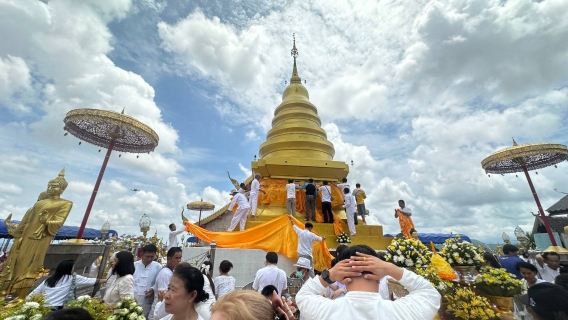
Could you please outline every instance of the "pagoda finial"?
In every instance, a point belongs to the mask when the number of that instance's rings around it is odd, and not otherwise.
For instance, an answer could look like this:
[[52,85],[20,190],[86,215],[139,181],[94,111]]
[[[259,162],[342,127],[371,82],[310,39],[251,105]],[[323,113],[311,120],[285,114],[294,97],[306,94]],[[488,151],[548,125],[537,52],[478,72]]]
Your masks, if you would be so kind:
[[293,33],[293,47],[291,51],[291,55],[294,59],[294,68],[296,68],[296,59],[299,54],[295,44],[295,33]]
[[518,145],[514,138],[512,138],[513,142],[513,146],[518,146]]

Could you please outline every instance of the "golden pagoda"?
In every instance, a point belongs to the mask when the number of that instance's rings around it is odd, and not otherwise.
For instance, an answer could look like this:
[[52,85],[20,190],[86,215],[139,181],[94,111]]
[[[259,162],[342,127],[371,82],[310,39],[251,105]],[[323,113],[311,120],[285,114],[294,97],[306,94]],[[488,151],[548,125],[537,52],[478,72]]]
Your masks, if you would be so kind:
[[[344,162],[333,160],[335,150],[333,144],[327,140],[327,134],[321,126],[321,120],[318,115],[316,106],[310,102],[308,90],[303,85],[297,69],[296,59],[299,55],[294,41],[291,53],[294,61],[291,79],[282,96],[282,102],[275,110],[271,128],[267,133],[266,140],[259,146],[259,159],[250,163],[253,173],[259,173],[262,177],[260,183],[262,192],[258,195],[258,208],[256,212],[257,219],[247,221],[246,230],[286,214],[286,185],[290,178],[298,185],[303,185],[308,179],[312,178],[317,187],[324,181],[337,182],[349,174],[349,166]],[[343,193],[338,187],[330,183],[333,198],[332,207],[335,219],[335,224],[324,224],[321,212],[321,199],[319,193],[316,199],[316,219],[318,223],[314,223],[314,231],[326,237],[326,242],[329,248],[335,248],[338,244],[335,240],[335,236],[344,230],[348,232],[343,207]],[[358,223],[356,236],[351,239],[353,244],[366,244],[375,249],[385,249],[392,239],[383,237],[382,226],[368,226]],[[226,214],[228,204],[214,214],[202,220],[200,224],[210,231],[225,231],[233,215]],[[305,191],[296,189],[296,211],[298,220],[305,218]],[[248,185],[252,180],[251,176],[244,182]]]
[[302,83],[297,69],[296,60],[298,53],[294,40],[293,47],[291,51],[294,61],[292,76],[289,84],[283,93],[281,103],[275,110],[271,128],[267,134],[266,141],[259,146],[259,160],[251,163],[252,170],[266,178],[295,179],[307,179],[335,181],[340,181],[348,175],[349,169],[346,163],[332,160],[335,153],[334,145],[327,139],[327,134],[321,126],[321,120],[317,113],[317,109],[309,100],[309,93]]

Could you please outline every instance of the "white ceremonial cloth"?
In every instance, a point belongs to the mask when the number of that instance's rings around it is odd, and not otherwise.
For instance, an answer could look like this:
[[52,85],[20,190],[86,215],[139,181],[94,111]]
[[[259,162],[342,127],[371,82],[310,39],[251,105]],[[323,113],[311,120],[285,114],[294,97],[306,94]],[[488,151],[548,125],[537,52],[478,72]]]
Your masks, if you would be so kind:
[[317,241],[320,242],[322,241],[322,237],[318,236],[315,234],[305,229],[300,228],[293,224],[293,230],[297,233],[298,237],[298,244],[297,251],[299,255],[306,255],[312,257],[313,242]]
[[296,302],[303,317],[307,320],[314,320],[377,319],[394,320],[423,319],[430,320],[434,318],[440,306],[440,294],[427,280],[405,269],[399,283],[406,287],[409,292],[407,296],[396,301],[384,300],[379,293],[350,291],[341,299],[331,300],[322,296],[325,289],[321,283],[318,276],[307,281],[302,287],[296,296]]
[[288,183],[290,184],[286,184],[286,188],[287,196],[288,199],[294,198],[295,200],[296,194],[296,184],[294,183]]
[[401,209],[401,212],[405,213],[409,216],[413,215],[412,214],[412,210],[410,208],[406,207],[405,207]]
[[319,190],[321,194],[321,201],[324,202],[331,202],[331,193],[332,191],[330,186],[328,185],[323,185],[319,187]]
[[554,283],[556,277],[560,274],[559,269],[555,270],[551,269],[546,263],[542,268],[538,263],[534,263],[541,276],[542,280],[543,280],[547,282]]
[[[174,247],[178,247],[178,240],[177,236],[185,231],[182,227],[180,231],[180,229],[177,229],[174,231],[170,231],[169,234],[169,238],[168,249]],[[175,227],[177,228],[177,226]]]
[[154,299],[151,310],[149,314],[148,319],[150,320],[154,319],[154,315],[155,307],[158,301],[158,294],[160,290],[167,290],[172,276],[173,276],[173,272],[169,267],[165,267],[161,269],[156,277],[154,288]]
[[245,195],[240,193],[238,193],[234,195],[229,207],[229,210],[233,210],[234,206],[237,204],[238,204],[238,208],[241,209],[250,208],[250,205]]
[[147,266],[144,265],[141,260],[134,262],[135,272],[133,276],[135,281],[134,297],[139,305],[140,306],[144,306],[145,302],[145,291],[149,289],[154,287],[156,277],[163,267],[157,262],[153,261]]
[[[69,275],[63,277],[56,283],[54,287],[48,287],[45,281],[44,281],[29,294],[26,299],[28,299],[32,296],[38,294],[45,294],[45,300],[47,305],[55,307],[63,306],[70,289],[72,282],[73,276]],[[92,278],[76,275],[76,281],[75,283],[76,287],[93,286],[96,282],[96,278]]]
[[[265,286],[269,285],[273,285],[277,288],[279,297],[281,296],[283,291],[287,288],[287,277],[285,271],[280,269],[275,265],[269,265],[265,267],[258,270],[253,283],[252,288],[260,293]],[[278,273],[281,275],[278,277]]]

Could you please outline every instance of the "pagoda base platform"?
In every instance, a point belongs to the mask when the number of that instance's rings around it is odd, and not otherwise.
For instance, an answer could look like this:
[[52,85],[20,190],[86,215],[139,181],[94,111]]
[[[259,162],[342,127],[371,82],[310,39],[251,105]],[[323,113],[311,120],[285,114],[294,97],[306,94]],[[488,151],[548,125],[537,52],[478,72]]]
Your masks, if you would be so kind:
[[[393,238],[383,236],[383,227],[380,225],[364,225],[360,219],[359,224],[355,226],[357,231],[356,236],[352,237],[350,245],[367,245],[376,250],[386,250],[386,248],[391,242]],[[286,214],[286,207],[281,205],[260,205],[257,210],[257,216],[254,220],[249,216],[246,226],[247,229],[257,226],[275,218]],[[340,244],[336,242],[336,237],[334,233],[333,224],[318,223],[311,221],[314,226],[313,231],[321,235],[326,237],[326,244],[330,250],[334,250]],[[296,213],[296,218],[305,224],[305,213]],[[343,219],[345,223],[344,228],[344,232],[349,233],[346,220]],[[340,216],[345,216],[344,210]],[[335,214],[339,213],[335,210]]]

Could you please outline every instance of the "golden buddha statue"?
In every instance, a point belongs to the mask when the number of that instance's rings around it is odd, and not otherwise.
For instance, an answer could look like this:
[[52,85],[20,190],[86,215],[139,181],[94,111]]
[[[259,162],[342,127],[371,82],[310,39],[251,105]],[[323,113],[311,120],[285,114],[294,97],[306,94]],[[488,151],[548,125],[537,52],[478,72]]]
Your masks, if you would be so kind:
[[48,183],[47,191],[41,194],[34,206],[27,211],[19,225],[12,225],[8,228],[9,234],[13,236],[15,240],[10,253],[0,276],[2,293],[8,287],[8,292],[16,291],[20,298],[25,298],[39,275],[43,272],[43,262],[49,245],[59,229],[64,223],[72,207],[72,202],[59,197],[68,185],[64,177],[65,169],[63,169],[56,178]]

